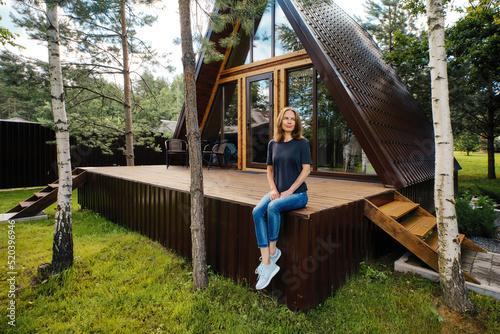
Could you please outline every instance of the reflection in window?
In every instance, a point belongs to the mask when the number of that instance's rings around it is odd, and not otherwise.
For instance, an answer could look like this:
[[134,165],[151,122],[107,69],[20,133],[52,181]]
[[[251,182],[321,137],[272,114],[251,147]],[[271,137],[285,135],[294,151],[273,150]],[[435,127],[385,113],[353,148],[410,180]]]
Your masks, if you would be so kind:
[[225,159],[227,163],[237,163],[238,155],[237,147],[238,143],[238,94],[237,83],[233,82],[219,87],[206,124],[204,128],[202,139],[205,144],[212,143],[224,139],[228,139],[228,144],[225,153]]
[[311,147],[311,151],[312,153],[313,137],[313,68],[308,68],[306,69],[294,70],[288,72],[288,105],[295,108],[299,114],[301,118],[303,130],[303,136],[308,140]]
[[276,1],[275,18],[275,25],[274,29],[275,33],[275,56],[278,56],[303,49],[303,47],[301,43],[290,24],[278,3]]
[[266,163],[267,157],[267,147],[270,135],[269,130],[270,117],[269,113],[270,109],[270,79],[264,79],[250,82],[250,116],[249,123],[250,121],[249,135],[251,139],[250,157],[250,161],[254,163]]
[[253,37],[253,62],[267,59],[272,57],[271,53],[272,45],[272,32],[271,25],[273,11],[271,6],[267,6],[265,11],[260,20],[255,19],[255,29]]
[[317,165],[318,171],[330,171],[369,174],[376,174],[362,149],[357,139],[353,134],[338,107],[336,103],[321,79],[318,74],[317,81]]
[[[240,43],[236,47],[232,49],[226,68],[227,69],[246,64],[296,51],[303,49],[303,47],[285,15],[277,2],[273,6],[272,3],[267,6],[263,16],[259,19],[255,19],[254,26],[254,34],[251,36],[246,35],[241,28],[239,32]],[[249,47],[252,43],[252,48]]]

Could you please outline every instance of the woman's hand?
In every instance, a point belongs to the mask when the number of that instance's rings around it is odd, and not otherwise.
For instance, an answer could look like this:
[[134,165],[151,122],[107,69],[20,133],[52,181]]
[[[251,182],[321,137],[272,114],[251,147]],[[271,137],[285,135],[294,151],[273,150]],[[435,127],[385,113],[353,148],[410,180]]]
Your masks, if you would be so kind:
[[293,190],[292,192],[290,189],[281,193],[280,198],[293,194]]
[[280,198],[280,196],[279,192],[275,189],[271,191],[270,196],[271,201],[276,199]]

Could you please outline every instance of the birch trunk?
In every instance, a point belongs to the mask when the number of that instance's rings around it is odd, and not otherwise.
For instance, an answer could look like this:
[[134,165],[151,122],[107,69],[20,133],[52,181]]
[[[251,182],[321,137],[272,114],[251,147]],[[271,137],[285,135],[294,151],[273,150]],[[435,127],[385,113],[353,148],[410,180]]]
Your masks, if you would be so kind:
[[121,37],[122,44],[123,66],[124,90],[124,109],[125,131],[125,136],[126,158],[127,166],[134,166],[134,158],[133,135],[132,122],[131,99],[130,65],[128,47],[128,37],[126,15],[126,1],[122,0],[120,3],[120,21],[122,30]]
[[47,0],[46,5],[48,24],[48,44],[51,99],[55,128],[57,151],[58,176],[59,180],[57,204],[55,218],[55,225],[53,245],[52,268],[52,272],[59,272],[73,265],[72,213],[71,209],[72,195],[72,175],[70,153],[70,140],[68,123],[66,115],[59,45],[58,18],[58,7],[57,2],[49,3]]
[[192,39],[190,13],[190,0],[179,0],[180,17],[181,25],[181,38],[183,58],[186,122],[186,128],[189,147],[189,155],[191,178],[190,190],[191,204],[191,227],[193,270],[193,286],[195,290],[200,289],[204,289],[208,284],[205,242],[204,211],[203,204],[204,200],[203,187],[202,159],[200,133],[197,112],[195,72],[195,58]]
[[431,82],[432,107],[435,137],[435,192],[434,190],[438,235],[439,251],[438,251],[440,283],[445,304],[454,311],[465,312],[474,308],[466,288],[460,262],[460,242],[455,208],[453,175],[454,171],[453,142],[449,104],[449,100],[446,53],[445,46],[445,13],[441,0],[426,0],[429,35],[429,43]]

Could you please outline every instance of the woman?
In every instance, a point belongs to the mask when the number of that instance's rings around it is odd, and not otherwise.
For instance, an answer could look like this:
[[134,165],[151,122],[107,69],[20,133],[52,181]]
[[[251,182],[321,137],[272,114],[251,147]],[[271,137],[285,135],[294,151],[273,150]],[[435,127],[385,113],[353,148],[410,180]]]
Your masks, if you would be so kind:
[[308,199],[307,192],[307,187],[304,181],[310,173],[311,156],[307,139],[302,137],[302,127],[300,117],[296,110],[291,107],[285,107],[278,115],[274,139],[269,142],[267,157],[267,177],[271,191],[263,197],[253,211],[253,215],[258,245],[261,255],[261,263],[255,271],[258,275],[256,289],[259,290],[265,288],[280,269],[276,264],[282,252],[276,247],[280,226],[281,212],[303,208],[307,203]]

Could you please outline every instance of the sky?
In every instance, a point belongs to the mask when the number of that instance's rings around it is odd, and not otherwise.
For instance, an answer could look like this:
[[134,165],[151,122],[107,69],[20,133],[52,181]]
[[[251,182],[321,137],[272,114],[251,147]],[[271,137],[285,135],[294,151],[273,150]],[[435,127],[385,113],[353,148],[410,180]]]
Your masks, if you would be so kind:
[[[182,73],[181,52],[181,46],[174,43],[175,39],[180,38],[180,26],[177,0],[164,0],[161,5],[158,5],[150,11],[159,18],[153,26],[142,28],[139,32],[139,38],[146,42],[151,44],[160,54],[169,54],[170,64],[176,67],[175,73]],[[11,31],[20,35],[16,40],[17,43],[26,47],[26,50],[21,51],[23,55],[48,61],[48,52],[46,46],[42,45],[35,41],[28,39],[26,33],[21,29],[13,25],[9,17],[12,10],[15,13],[11,6],[14,0],[4,0],[6,6],[0,6],[0,15],[2,19],[0,22],[0,26],[8,28]],[[336,2],[348,15],[352,16],[356,15],[362,17],[364,13],[363,5],[366,0],[337,0]],[[173,75],[165,71],[156,70],[156,75],[168,78]],[[20,53],[20,51],[9,46],[5,48],[17,53]],[[463,3],[467,0],[453,0],[457,4]]]

